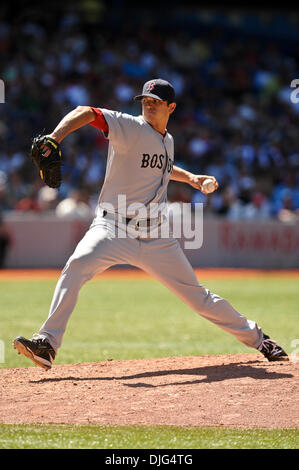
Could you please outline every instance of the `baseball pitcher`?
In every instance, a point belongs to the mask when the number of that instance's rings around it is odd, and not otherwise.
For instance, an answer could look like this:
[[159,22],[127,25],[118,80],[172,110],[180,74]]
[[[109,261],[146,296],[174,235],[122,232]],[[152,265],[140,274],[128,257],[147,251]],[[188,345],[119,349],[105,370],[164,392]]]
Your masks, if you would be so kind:
[[[102,131],[109,142],[106,173],[94,219],[90,227],[65,265],[55,289],[48,316],[38,333],[29,340],[19,335],[14,341],[15,349],[46,370],[50,369],[60,347],[69,318],[75,307],[80,288],[95,275],[116,264],[128,264],[138,267],[160,281],[196,312],[221,328],[249,347],[258,349],[269,361],[288,360],[286,352],[273,340],[268,337],[256,323],[238,312],[229,302],[199,284],[193,269],[171,231],[167,236],[159,236],[168,222],[166,213],[151,211],[152,207],[161,207],[167,203],[167,187],[170,180],[186,183],[205,193],[212,189],[206,190],[205,181],[212,180],[216,191],[219,185],[213,176],[193,174],[174,165],[174,139],[167,130],[167,124],[176,107],[174,87],[164,79],[153,79],[144,84],[142,94],[134,98],[141,101],[142,113],[138,117],[104,108],[79,106],[64,117],[50,135],[40,136],[33,141],[31,156],[46,184],[59,187],[61,179],[60,168],[62,162],[60,144],[67,135],[88,124]],[[143,208],[136,213],[132,213],[131,207]]]

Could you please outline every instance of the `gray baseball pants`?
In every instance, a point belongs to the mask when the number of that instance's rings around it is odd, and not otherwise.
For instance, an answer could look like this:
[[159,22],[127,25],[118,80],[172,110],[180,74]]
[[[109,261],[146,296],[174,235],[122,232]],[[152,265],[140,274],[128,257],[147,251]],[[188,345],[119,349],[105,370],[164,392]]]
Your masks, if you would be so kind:
[[97,219],[91,226],[77,246],[74,252],[67,262],[57,283],[47,319],[39,331],[39,335],[46,337],[56,351],[61,345],[63,336],[70,316],[76,305],[80,288],[96,274],[102,273],[108,268],[117,264],[128,264],[140,268],[162,283],[178,296],[185,303],[200,315],[236,337],[239,341],[252,348],[256,348],[261,344],[263,335],[261,328],[253,321],[248,319],[233,308],[228,301],[213,293],[199,284],[194,271],[179,244],[176,238],[128,238],[114,238],[115,222],[102,219]]

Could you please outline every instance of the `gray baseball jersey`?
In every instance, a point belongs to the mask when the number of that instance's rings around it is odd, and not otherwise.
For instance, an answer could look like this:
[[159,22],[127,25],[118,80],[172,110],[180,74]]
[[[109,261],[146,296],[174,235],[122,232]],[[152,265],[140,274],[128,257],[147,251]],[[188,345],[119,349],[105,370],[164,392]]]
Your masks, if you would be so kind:
[[[162,203],[167,201],[167,186],[171,175],[174,157],[174,149],[173,138],[167,131],[164,137],[158,132],[140,116],[136,117],[122,113],[105,109],[101,109],[109,128],[109,143],[106,174],[104,182],[99,198],[99,204],[105,203],[112,204],[120,213],[124,213],[129,205],[137,202],[147,206],[151,203]],[[119,194],[126,196],[127,207],[122,206],[118,207]]]
[[[66,264],[57,283],[51,304],[48,318],[40,329],[39,334],[47,338],[55,350],[59,349],[70,316],[76,304],[79,291],[83,284],[97,274],[116,264],[127,264],[135,266],[147,272],[160,281],[172,291],[184,302],[199,314],[231,334],[248,346],[256,348],[261,344],[263,334],[261,328],[253,321],[249,320],[238,312],[224,299],[199,284],[193,269],[182,250],[177,240],[171,236],[151,238],[143,235],[133,237],[123,236],[114,236],[116,220],[112,217],[108,218],[103,209],[107,204],[115,208],[115,212],[123,213],[131,203],[141,203],[148,207],[152,202],[163,203],[167,198],[167,187],[172,171],[174,154],[172,137],[168,132],[163,136],[150,126],[141,115],[137,117],[113,111],[101,109],[109,128],[108,138],[109,144],[106,175],[99,199],[99,203],[94,221]],[[126,196],[124,206],[118,207],[120,193]]]

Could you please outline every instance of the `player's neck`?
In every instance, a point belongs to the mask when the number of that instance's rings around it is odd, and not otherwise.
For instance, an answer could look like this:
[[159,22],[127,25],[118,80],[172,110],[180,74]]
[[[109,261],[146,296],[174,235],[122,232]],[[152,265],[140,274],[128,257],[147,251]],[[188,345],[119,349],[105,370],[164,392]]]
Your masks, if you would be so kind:
[[159,123],[161,122],[149,122],[149,121],[145,119],[148,124],[156,131],[159,133],[164,137],[167,132],[167,127],[166,129],[167,122]]

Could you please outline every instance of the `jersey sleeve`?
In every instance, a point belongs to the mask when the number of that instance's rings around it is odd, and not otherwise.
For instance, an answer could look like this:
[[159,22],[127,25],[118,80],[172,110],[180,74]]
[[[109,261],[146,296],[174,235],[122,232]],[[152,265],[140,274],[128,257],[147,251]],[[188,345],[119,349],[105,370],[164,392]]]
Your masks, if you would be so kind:
[[89,123],[91,125],[104,132],[104,134],[108,135],[109,131],[109,127],[102,112],[99,108],[91,107],[90,108],[95,112],[96,116],[95,120]]
[[138,132],[140,125],[139,121],[134,116],[116,111],[106,110],[108,109],[101,108],[101,111],[110,131],[104,136],[110,141],[113,146],[117,147],[120,151],[125,151],[132,147],[136,141],[140,133]]

